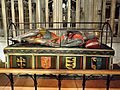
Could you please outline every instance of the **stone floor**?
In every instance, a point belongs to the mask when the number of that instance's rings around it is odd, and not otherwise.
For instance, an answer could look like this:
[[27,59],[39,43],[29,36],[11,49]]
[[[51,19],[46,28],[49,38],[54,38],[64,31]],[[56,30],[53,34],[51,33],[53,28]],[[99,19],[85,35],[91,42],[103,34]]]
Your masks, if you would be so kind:
[[[14,89],[17,90],[34,90],[34,84],[32,79],[28,77],[20,77],[22,78],[14,76]],[[37,89],[40,90],[58,90],[58,81],[55,79],[43,79],[37,78]],[[83,90],[82,87],[82,80],[62,80],[61,85],[62,83],[61,88],[61,90]],[[85,90],[107,90],[105,89],[106,87],[106,80],[87,80],[86,82],[86,86]],[[0,82],[0,90],[11,90],[10,87],[10,83],[8,78],[2,75],[0,75],[0,80],[3,82]],[[110,90],[120,90],[120,80],[111,80],[110,85]]]

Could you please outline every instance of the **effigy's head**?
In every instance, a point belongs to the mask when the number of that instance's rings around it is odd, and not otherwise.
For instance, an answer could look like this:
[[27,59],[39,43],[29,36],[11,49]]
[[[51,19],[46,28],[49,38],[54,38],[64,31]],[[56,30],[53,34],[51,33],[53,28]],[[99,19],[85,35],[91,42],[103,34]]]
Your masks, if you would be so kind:
[[96,31],[94,32],[86,32],[84,33],[85,37],[86,40],[87,38],[87,40],[96,38],[99,39],[100,37],[100,32]]
[[95,37],[99,39],[100,37],[100,32],[96,32],[98,31],[94,32],[95,36]]

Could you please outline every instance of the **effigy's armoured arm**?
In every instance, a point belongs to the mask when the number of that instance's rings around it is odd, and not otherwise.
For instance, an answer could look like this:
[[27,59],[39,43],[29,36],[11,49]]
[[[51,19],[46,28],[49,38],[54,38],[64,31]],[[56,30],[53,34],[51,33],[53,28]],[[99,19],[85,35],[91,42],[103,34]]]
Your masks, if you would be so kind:
[[[77,46],[81,46],[83,44],[83,40],[79,39],[69,39],[71,40],[66,40],[61,42],[61,46],[70,47]],[[66,42],[65,43],[65,41],[66,41]]]

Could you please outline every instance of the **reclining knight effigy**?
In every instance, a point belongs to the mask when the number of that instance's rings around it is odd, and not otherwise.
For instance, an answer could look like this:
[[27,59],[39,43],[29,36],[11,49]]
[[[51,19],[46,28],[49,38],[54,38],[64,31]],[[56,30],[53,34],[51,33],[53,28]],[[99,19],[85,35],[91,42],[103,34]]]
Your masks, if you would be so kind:
[[62,34],[64,35],[58,36],[53,32],[51,32],[47,30],[44,29],[46,28],[40,28],[33,31],[29,32],[26,33],[11,39],[12,41],[21,43],[22,42],[30,43],[33,44],[37,44],[46,46],[57,47],[82,47],[84,44],[86,48],[99,48],[99,42],[98,40],[100,36],[99,32],[90,33],[86,32],[82,33],[84,32],[77,31],[73,30],[75,31],[67,31]]
[[[75,29],[64,29],[64,31],[63,32],[61,28],[59,28],[60,34],[56,34],[56,29],[53,29],[53,32],[51,29],[41,28],[43,27],[32,30],[25,33],[21,34],[11,38],[7,38],[13,43],[7,45],[9,46],[5,47],[4,51],[7,61],[6,59],[7,63],[6,68],[24,68],[43,69],[90,69],[101,69],[112,69],[113,67],[113,62],[114,50],[109,46],[105,43],[102,42],[103,38],[103,31],[106,33],[111,30],[104,31],[103,28],[99,28],[101,29],[97,31],[98,30],[93,31],[84,29],[85,31],[80,30],[79,28]],[[104,26],[103,27],[107,24],[108,27],[109,25],[110,24],[106,23],[102,25]],[[112,34],[110,34],[111,40],[112,41]],[[21,30],[15,30],[18,32]],[[106,34],[106,38],[107,36],[109,34]],[[112,42],[111,43],[112,46]]]

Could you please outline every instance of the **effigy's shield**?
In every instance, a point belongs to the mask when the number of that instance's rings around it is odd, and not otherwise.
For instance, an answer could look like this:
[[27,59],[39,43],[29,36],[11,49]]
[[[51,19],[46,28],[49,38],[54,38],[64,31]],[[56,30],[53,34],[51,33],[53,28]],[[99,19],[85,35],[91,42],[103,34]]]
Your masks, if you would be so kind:
[[41,67],[45,69],[47,69],[51,67],[51,57],[41,57]]
[[66,68],[70,69],[74,69],[76,66],[76,57],[66,57],[66,65],[65,63],[66,67]]
[[97,58],[96,57],[92,57],[91,60],[91,68],[95,70],[97,69]]
[[27,64],[26,59],[26,58],[21,56],[20,57],[16,57],[16,64],[18,68],[25,68],[26,66],[26,62]]

